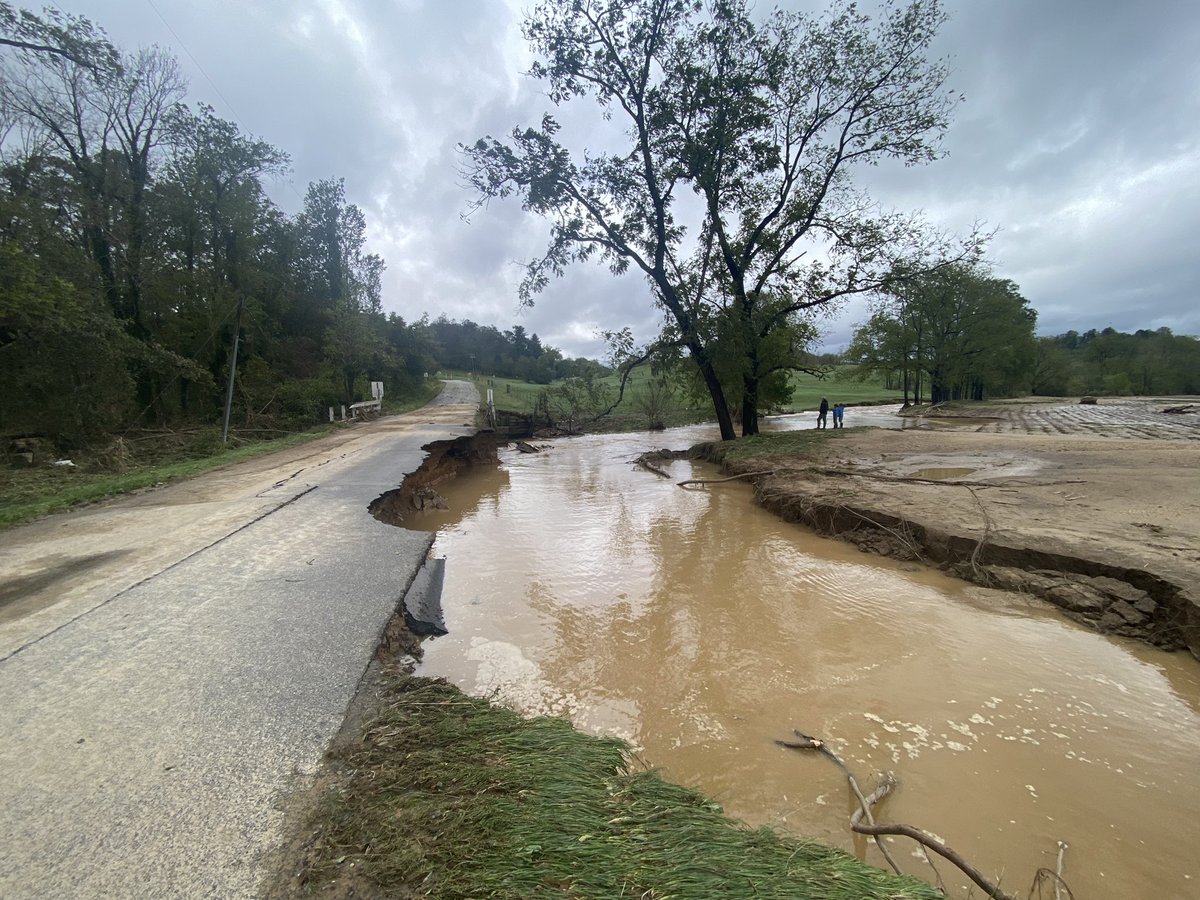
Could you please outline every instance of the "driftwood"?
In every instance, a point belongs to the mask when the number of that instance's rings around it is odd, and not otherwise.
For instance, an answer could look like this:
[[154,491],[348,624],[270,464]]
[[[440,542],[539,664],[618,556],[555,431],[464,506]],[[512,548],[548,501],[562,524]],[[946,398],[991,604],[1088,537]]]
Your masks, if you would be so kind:
[[1188,404],[1184,405],[1164,408],[1161,413],[1172,414],[1185,414],[1200,411],[1200,406],[1193,404]]
[[1048,482],[1030,482],[1019,480],[1007,480],[1003,482],[991,483],[951,479],[931,479],[912,476],[893,476],[852,469],[825,468],[812,470],[815,474],[840,477],[859,477],[886,482],[928,484],[943,486],[962,486],[976,488],[990,488],[999,486],[1016,484],[1032,486],[1050,486],[1068,484],[1084,484],[1087,480],[1067,480]]
[[[853,774],[836,754],[826,746],[824,742],[795,730],[801,741],[775,741],[778,745],[793,749],[809,749],[816,750],[830,760],[842,771],[859,802],[860,808],[853,816],[864,815],[870,825],[874,824],[871,807],[890,792],[894,779],[889,775],[885,778],[891,782],[885,791],[883,780],[869,798],[864,796]],[[879,849],[896,874],[902,874],[900,868],[879,836],[873,836]]]
[[676,483],[677,486],[682,487],[690,485],[701,485],[718,484],[743,479],[774,474],[774,470],[759,471],[743,473],[736,475],[718,479],[697,479],[687,480]]
[[662,459],[661,455],[654,451],[650,451],[639,455],[634,461],[637,465],[651,472],[660,477],[669,479],[671,476],[664,470],[652,464],[651,459]]
[[513,443],[520,452],[528,454],[539,453],[539,449],[524,441],[518,440]]
[[[881,774],[878,786],[868,798],[863,796],[851,772],[836,754],[824,742],[797,730],[794,732],[800,740],[792,741],[775,741],[778,745],[792,749],[817,751],[836,764],[846,776],[850,785],[860,802],[860,808],[851,816],[850,825],[854,832],[875,838],[881,849],[880,837],[884,835],[906,836],[948,860],[953,864],[994,900],[1015,900],[1014,896],[1008,894],[985,877],[961,855],[927,832],[909,825],[901,824],[876,824],[872,822],[870,808],[890,794],[897,784],[891,773]],[[900,871],[885,850],[884,854],[893,868]]]

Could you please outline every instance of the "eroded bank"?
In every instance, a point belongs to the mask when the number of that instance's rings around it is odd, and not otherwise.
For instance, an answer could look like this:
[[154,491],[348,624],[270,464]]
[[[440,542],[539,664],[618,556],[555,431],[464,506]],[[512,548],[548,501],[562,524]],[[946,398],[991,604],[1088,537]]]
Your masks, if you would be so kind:
[[[565,715],[586,731],[622,736],[674,780],[700,787],[738,817],[817,837],[880,862],[847,834],[844,784],[826,764],[782,755],[772,742],[796,727],[825,736],[862,772],[894,768],[904,787],[885,812],[889,819],[929,826],[993,872],[1026,873],[1052,862],[1058,840],[1069,841],[1071,885],[1093,896],[1185,893],[1195,873],[1187,839],[1173,824],[1195,816],[1194,746],[1200,731],[1200,684],[1193,659],[1094,634],[1033,597],[963,583],[922,565],[863,556],[854,546],[810,535],[755,506],[746,484],[683,490],[631,464],[650,441],[685,447],[706,437],[702,429],[661,436],[600,436],[557,442],[544,454],[501,453],[500,469],[478,468],[437,488],[451,509],[413,511],[410,526],[439,530],[435,552],[448,558],[445,597],[448,636],[427,643],[423,672],[445,676],[469,692],[493,696],[526,712]],[[682,459],[665,463],[674,481],[721,473]],[[923,862],[912,860],[913,872],[929,877]]]

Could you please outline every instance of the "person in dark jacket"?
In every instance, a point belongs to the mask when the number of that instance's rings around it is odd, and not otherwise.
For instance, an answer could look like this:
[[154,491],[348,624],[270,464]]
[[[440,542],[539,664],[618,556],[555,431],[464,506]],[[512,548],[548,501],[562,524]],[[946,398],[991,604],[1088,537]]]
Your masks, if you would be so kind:
[[829,404],[827,399],[823,397],[820,402],[818,415],[817,426],[818,429],[823,429],[827,427],[826,425],[829,408]]

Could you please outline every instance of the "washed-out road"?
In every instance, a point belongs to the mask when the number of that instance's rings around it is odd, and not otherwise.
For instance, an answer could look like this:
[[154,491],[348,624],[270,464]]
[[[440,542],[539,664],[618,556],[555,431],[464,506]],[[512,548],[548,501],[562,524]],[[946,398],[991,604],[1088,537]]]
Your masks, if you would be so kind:
[[468,382],[449,382],[434,404],[409,414],[360,425],[308,444],[139,495],[44,519],[0,534],[0,897],[256,897],[282,843],[287,798],[310,785],[371,658],[381,632],[428,552],[433,536],[380,524],[366,510],[371,500],[400,483],[424,459],[422,444],[469,434],[479,395]]

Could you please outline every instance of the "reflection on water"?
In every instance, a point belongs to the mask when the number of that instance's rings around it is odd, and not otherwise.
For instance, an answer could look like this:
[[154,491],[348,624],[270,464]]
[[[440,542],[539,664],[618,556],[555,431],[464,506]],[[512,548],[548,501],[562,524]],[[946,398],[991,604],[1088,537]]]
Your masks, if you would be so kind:
[[[427,643],[423,673],[443,675],[471,692],[495,695],[527,712],[565,715],[590,732],[621,735],[672,779],[704,789],[737,817],[817,837],[880,862],[875,849],[856,842],[846,826],[851,803],[844,781],[827,761],[775,747],[794,727],[827,738],[861,775],[894,769],[902,786],[881,815],[932,829],[990,873],[1006,872],[1005,887],[1023,894],[1037,866],[1053,866],[1058,839],[1069,842],[1065,871],[1077,897],[1200,896],[1200,863],[1195,852],[1200,804],[1200,668],[1193,659],[1102,638],[1017,595],[979,589],[932,572],[863,555],[845,543],[817,538],[756,508],[744,483],[686,491],[629,464],[645,448],[683,447],[713,435],[701,428],[654,435],[597,436],[558,442],[542,455],[505,454],[500,472],[474,472],[445,487],[452,511],[428,513],[415,527],[441,528],[434,551],[448,557],[444,599],[450,635]],[[668,468],[675,480],[715,474],[702,465],[678,460]],[[912,872],[929,878],[928,869],[897,842]]]

